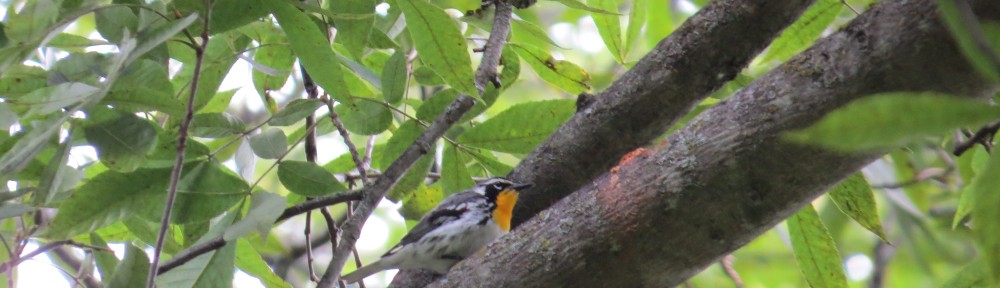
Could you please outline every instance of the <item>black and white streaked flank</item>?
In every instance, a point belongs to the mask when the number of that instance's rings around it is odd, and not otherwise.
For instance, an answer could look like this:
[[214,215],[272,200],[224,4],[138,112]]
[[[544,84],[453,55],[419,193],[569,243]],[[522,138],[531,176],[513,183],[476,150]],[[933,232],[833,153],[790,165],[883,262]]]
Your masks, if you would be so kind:
[[353,272],[343,276],[343,280],[352,283],[383,270],[395,268],[406,269],[425,269],[440,273],[444,273],[459,261],[471,255],[507,232],[494,219],[494,213],[498,206],[497,200],[503,191],[518,191],[531,185],[518,185],[507,179],[498,177],[483,181],[471,189],[448,196],[429,212],[392,248],[377,261],[360,268]]

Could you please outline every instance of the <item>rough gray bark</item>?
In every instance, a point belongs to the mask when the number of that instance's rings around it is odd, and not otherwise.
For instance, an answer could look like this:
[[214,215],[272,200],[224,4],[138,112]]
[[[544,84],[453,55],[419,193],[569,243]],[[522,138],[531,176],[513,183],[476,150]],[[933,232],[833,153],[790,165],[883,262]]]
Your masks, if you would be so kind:
[[516,181],[536,184],[532,188],[521,193],[521,199],[515,209],[512,222],[515,227],[606,171],[624,154],[638,147],[645,146],[665,132],[695,105],[735,76],[786,27],[792,23],[814,0],[722,0],[714,1],[689,19],[610,86],[595,97],[595,101],[575,115],[549,138],[524,159],[508,176]]
[[[723,256],[739,248],[795,212],[836,183],[883,153],[875,152],[860,154],[843,154],[782,142],[780,133],[809,126],[830,111],[860,97],[886,91],[938,91],[968,97],[984,97],[996,92],[998,87],[977,75],[953,44],[952,38],[938,20],[932,0],[883,0],[843,29],[821,40],[809,49],[691,121],[686,127],[651,149],[637,151],[610,171],[522,225],[482,253],[461,262],[433,287],[666,287],[679,284]],[[978,0],[975,7],[981,18],[1000,19],[1000,2]],[[555,173],[577,170],[564,167],[542,173]]]
[[[592,103],[584,107],[548,139],[527,156],[508,176],[516,181],[536,184],[531,189],[522,192],[512,222],[515,227],[606,171],[623,155],[633,149],[647,145],[663,133],[700,101],[734,77],[786,27],[792,23],[815,0],[774,0],[768,1],[746,0],[714,1],[689,19],[607,89],[597,95]],[[436,278],[436,274],[405,269],[395,277],[392,287],[422,287]]]

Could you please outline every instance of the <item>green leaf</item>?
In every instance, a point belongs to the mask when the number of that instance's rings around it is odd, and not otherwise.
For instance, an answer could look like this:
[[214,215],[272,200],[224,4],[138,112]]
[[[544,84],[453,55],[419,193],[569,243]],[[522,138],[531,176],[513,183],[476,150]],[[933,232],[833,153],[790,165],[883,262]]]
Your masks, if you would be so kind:
[[291,288],[292,286],[286,282],[280,277],[273,272],[267,263],[248,240],[240,238],[236,244],[236,267],[250,275],[256,277],[263,283],[265,287]]
[[[425,128],[413,120],[408,120],[399,126],[399,128],[394,131],[392,136],[387,142],[379,162],[380,166],[384,168],[388,167],[397,160],[414,141],[424,132]],[[434,158],[431,153],[420,157],[417,162],[393,187],[387,195],[390,200],[397,201],[404,199],[418,187],[423,184]]]
[[401,50],[397,50],[388,60],[382,71],[381,78],[383,85],[383,96],[386,102],[397,105],[401,102],[406,92],[408,76],[406,53]]
[[447,83],[460,92],[478,98],[479,94],[475,85],[471,62],[465,38],[459,30],[456,24],[442,9],[422,0],[399,0],[395,3],[402,11],[405,16],[406,24],[422,62],[431,69]]
[[352,103],[353,101],[350,96],[339,59],[330,47],[325,32],[320,30],[318,26],[305,14],[300,11],[288,1],[278,0],[268,0],[272,12],[285,32],[293,51],[299,58],[299,62],[305,68],[316,83],[329,93],[332,98],[342,103]]
[[[973,67],[983,75],[995,82],[1000,80],[1000,67],[997,67],[996,59],[992,59],[1000,52],[1000,37],[989,37],[989,35],[998,35],[1000,32],[1000,25],[986,21],[981,21],[983,33],[988,43],[987,47],[982,47],[973,35],[974,27],[970,27],[966,21],[965,17],[954,2],[940,0],[936,2],[945,25],[948,28],[958,44],[960,49]],[[971,22],[977,22],[974,18]]]
[[404,204],[399,210],[400,214],[406,219],[415,221],[421,219],[422,216],[434,208],[445,196],[439,184],[435,184],[428,187],[423,186],[415,190],[410,197],[406,199]]
[[364,50],[368,43],[375,17],[375,11],[376,1],[372,0],[334,0],[323,3],[329,5],[330,10],[335,11],[346,16],[332,19],[337,30],[337,36],[335,41],[343,44],[352,55],[357,59],[361,59],[363,55]]
[[630,13],[626,30],[626,34],[624,44],[624,54],[623,59],[627,59],[628,54],[632,52],[637,43],[642,40],[639,39],[646,21],[646,14],[650,7],[648,0],[633,0],[630,9]]
[[152,60],[142,59],[131,65],[115,83],[108,95],[102,100],[102,104],[106,104],[131,111],[160,111],[175,117],[181,117],[185,114],[184,103],[174,97],[174,89],[168,78],[168,72],[165,66]]
[[390,110],[382,103],[374,102],[380,100],[367,100],[356,101],[352,104],[344,103],[336,106],[334,110],[338,113],[345,127],[351,132],[364,135],[374,135],[382,132],[388,129],[392,123],[392,115]]
[[284,161],[279,164],[277,173],[280,181],[289,191],[303,196],[312,197],[327,195],[347,190],[344,186],[335,179],[333,175],[323,169],[314,163],[303,161]]
[[261,190],[254,192],[251,198],[250,207],[245,217],[226,229],[223,235],[223,239],[227,241],[231,241],[255,231],[264,236],[268,235],[269,231],[274,223],[282,213],[285,207],[286,199],[282,196]]
[[[89,237],[90,243],[91,245],[105,249],[104,251],[98,250],[93,251],[99,272],[102,279],[112,279],[115,272],[115,268],[120,262],[103,238],[96,233],[91,233]],[[149,272],[147,271],[143,273]]]
[[831,199],[840,210],[859,224],[868,230],[874,233],[885,242],[888,243],[888,239],[881,225],[873,193],[869,184],[861,173],[855,173],[847,178],[837,186],[830,190],[829,195]]
[[451,103],[459,96],[459,91],[452,89],[444,89],[436,93],[429,98],[417,108],[416,117],[421,120],[426,121],[434,121],[440,114],[444,112]]
[[[152,221],[162,216],[166,195],[167,186],[171,171],[167,168],[151,169],[141,168],[128,173],[109,170],[94,177],[80,186],[74,194],[64,201],[46,234],[53,239],[64,239],[73,236],[94,231],[100,228],[136,215],[144,217]],[[178,191],[171,222],[181,224],[207,221],[221,213],[244,197],[248,186],[241,178],[210,162],[200,162],[186,165],[182,176],[178,184]]]
[[[621,33],[620,20],[617,15],[613,15],[596,13],[591,15],[594,21],[598,31],[608,49],[619,63],[624,63],[624,56],[625,52],[623,46]],[[588,0],[587,2],[590,6],[617,14],[617,10],[618,0]]]
[[197,14],[190,14],[183,18],[160,25],[137,34],[139,42],[130,55],[126,63],[131,63],[137,58],[146,54],[181,32],[192,23],[199,18]]
[[846,277],[843,270],[840,257],[833,240],[815,209],[809,204],[787,220],[788,230],[796,260],[806,280],[811,287],[848,287]]
[[[210,21],[211,32],[215,34],[228,31],[237,28],[266,17],[269,12],[266,5],[267,0],[215,0],[212,5],[212,15]],[[204,2],[199,0],[192,0],[196,2]],[[197,31],[202,31],[198,28]]]
[[[159,230],[160,221],[154,222],[145,220],[140,217],[128,217],[117,223],[119,223],[126,228],[125,237],[131,238],[134,237],[134,239],[127,239],[130,241],[137,239],[151,246],[155,245]],[[175,230],[168,230],[168,236],[164,245],[163,252],[170,254],[178,253],[182,248],[180,241],[177,240]],[[112,225],[96,231],[98,234],[107,235],[105,229],[112,228],[111,230],[121,233],[120,228]],[[104,238],[112,239],[107,236]]]
[[101,40],[94,40],[86,37],[68,33],[59,33],[47,42],[46,46],[65,50],[80,51],[74,49],[105,45],[110,45],[111,43]]
[[48,80],[49,72],[38,67],[28,66],[14,66],[7,69],[0,77],[0,93],[9,99],[17,98],[23,95],[48,86]]
[[543,80],[571,94],[576,95],[590,90],[590,75],[584,70],[576,64],[566,61],[554,59],[548,52],[533,46],[515,44],[510,46],[520,57],[524,59]]
[[978,259],[959,271],[943,284],[938,287],[951,288],[979,288],[996,287],[991,280],[992,276],[987,265],[982,259]]
[[37,125],[18,138],[12,138],[11,141],[15,141],[0,157],[0,175],[13,175],[21,171],[27,167],[43,149],[47,147],[47,142],[52,140],[63,123],[69,118],[69,114],[65,114],[35,122]]
[[191,124],[190,133],[195,136],[209,138],[218,138],[232,135],[241,134],[245,131],[246,127],[242,120],[224,112],[222,113],[203,113],[195,114]]
[[[615,15],[619,15],[619,13],[606,10],[595,7],[589,6],[583,3],[576,0],[552,0],[559,3],[567,7],[586,11],[599,14]],[[614,10],[617,11],[617,9]]]
[[983,259],[991,274],[993,283],[1000,281],[1000,238],[996,237],[1000,234],[1000,223],[996,220],[1000,218],[1000,209],[996,209],[996,205],[1000,202],[1000,176],[1000,156],[993,154],[985,170],[974,179],[969,191],[972,195],[973,207],[971,214],[974,225],[973,229],[979,244],[979,254],[983,255]]
[[954,229],[964,222],[965,218],[971,214],[974,208],[972,207],[975,205],[973,191],[974,183],[971,183],[962,189],[961,194],[952,223],[952,228]]
[[[198,112],[217,96],[218,89],[240,54],[251,41],[250,37],[234,32],[220,34],[210,38],[204,54],[202,67],[199,77],[195,100],[194,110]],[[171,57],[180,60],[185,63],[172,81],[177,91],[183,91],[183,99],[187,99],[189,93],[195,65],[193,55],[190,60],[176,56],[189,52],[190,48],[181,45],[180,50],[171,49]]]
[[408,197],[419,187],[425,183],[429,171],[433,165],[435,159],[433,154],[427,154],[420,157],[417,161],[400,179],[390,190],[386,197],[392,201],[397,202]]
[[233,97],[239,90],[238,88],[228,90],[219,92],[208,101],[199,111],[201,113],[219,113],[223,112],[227,110]]
[[111,288],[116,288],[141,287],[145,286],[149,269],[149,260],[145,252],[141,249],[130,243],[126,243],[126,248],[125,255],[121,262],[115,268],[114,273],[108,281],[106,287]]
[[17,203],[0,203],[0,219],[4,219],[21,216],[29,212],[35,211],[34,207],[23,204]]
[[413,76],[417,83],[427,86],[442,86],[446,84],[444,80],[439,76],[430,68],[422,65],[415,68],[413,72]]
[[100,89],[83,83],[75,82],[67,82],[52,86],[39,89],[15,99],[5,99],[6,103],[10,104],[15,111],[26,110],[26,113],[19,113],[25,118],[35,115],[43,115],[62,111],[62,109],[84,102],[93,97]]
[[518,104],[511,107],[497,115],[461,134],[455,141],[461,144],[495,151],[511,153],[529,153],[575,113],[575,105],[573,100],[548,100]]
[[[179,266],[156,277],[156,287],[177,287],[181,288],[196,287],[231,287],[235,271],[236,243],[229,242],[221,248],[207,252]],[[232,224],[237,213],[230,213],[217,222],[203,237],[199,242],[216,237],[222,234],[224,230]]]
[[138,20],[136,15],[131,8],[122,6],[115,6],[97,10],[94,12],[95,18],[96,29],[104,39],[116,44],[121,44],[122,38],[126,30],[132,33],[138,31]]
[[386,143],[385,149],[382,154],[381,161],[379,161],[380,166],[384,168],[388,167],[399,158],[412,143],[420,137],[420,135],[424,132],[425,128],[413,120],[406,120],[400,127],[394,131],[392,135]]
[[444,193],[448,195],[468,189],[476,185],[470,176],[467,165],[467,159],[460,153],[456,149],[455,145],[448,143],[445,147],[442,159],[441,176],[441,186]]
[[146,156],[157,144],[157,134],[156,127],[149,121],[138,117],[133,114],[119,112],[108,109],[100,109],[89,114],[83,125],[87,140],[97,150],[98,156],[105,165],[112,169],[120,171],[132,171],[138,168],[146,160]]
[[554,41],[548,35],[542,28],[535,24],[524,20],[518,19],[512,19],[511,33],[520,33],[522,32],[535,38],[556,47],[563,48]]
[[293,68],[295,56],[288,42],[286,35],[281,29],[269,21],[270,22],[258,22],[245,26],[240,29],[241,32],[257,41],[259,44],[253,52],[253,61],[256,62],[252,76],[254,85],[258,93],[262,99],[267,97],[266,92],[279,89],[284,86]]
[[319,99],[295,99],[287,104],[284,108],[278,111],[268,122],[269,125],[274,126],[286,126],[294,124],[304,119],[308,116],[313,114],[318,108],[324,105]]
[[[243,179],[232,172],[213,162],[201,162],[186,166],[177,187],[177,196],[171,219],[171,223],[184,224],[208,221],[240,201],[247,193],[249,186]],[[152,200],[146,200],[149,205],[139,214],[157,222],[161,216],[165,199],[165,194],[151,195]],[[167,190],[164,186],[161,191]]]
[[785,135],[790,140],[818,145],[839,150],[861,150],[891,147],[903,144],[917,137],[944,133],[952,129],[963,127],[977,127],[1000,118],[1000,107],[992,106],[982,102],[945,95],[930,93],[918,94],[902,92],[876,95],[856,100],[828,114],[816,124],[803,130],[791,132]]
[[784,30],[780,36],[772,42],[767,54],[762,58],[765,62],[773,60],[784,61],[810,46],[821,36],[823,32],[836,18],[844,6],[841,1],[835,0],[819,0],[808,8],[794,23]]
[[248,137],[249,144],[255,154],[264,159],[276,159],[285,153],[288,148],[288,145],[286,136],[282,130],[277,128],[268,128],[259,134]]
[[[330,161],[323,165],[324,169],[333,174],[341,174],[350,172],[357,168],[349,152],[345,152],[333,160]],[[379,162],[381,161],[384,149],[386,145],[384,144],[376,144],[372,149],[372,157],[373,156],[371,164],[372,168],[380,169]]]
[[[500,81],[503,89],[510,88],[512,84],[516,81],[519,76],[521,70],[520,59],[515,51],[509,46],[505,46],[501,55],[501,63],[503,68],[500,74]],[[484,98],[488,98],[485,95]]]
[[490,177],[509,175],[513,167],[497,160],[490,152],[477,149],[463,149],[459,151],[473,158],[478,164],[488,172]]
[[[173,167],[176,160],[177,144],[178,138],[178,131],[174,130],[163,130],[158,133],[158,141],[153,151],[148,154],[146,160],[143,164],[142,168],[156,168]],[[211,152],[209,148],[204,144],[194,139],[188,138],[185,144],[185,164],[195,162],[206,160]]]

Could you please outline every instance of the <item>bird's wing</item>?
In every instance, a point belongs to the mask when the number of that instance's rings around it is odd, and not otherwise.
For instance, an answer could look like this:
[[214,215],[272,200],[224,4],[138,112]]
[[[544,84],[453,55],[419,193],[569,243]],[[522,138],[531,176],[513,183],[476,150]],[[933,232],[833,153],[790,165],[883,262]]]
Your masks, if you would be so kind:
[[467,202],[476,198],[482,198],[483,196],[471,191],[467,191],[450,195],[444,199],[431,211],[426,214],[400,241],[400,242],[382,256],[383,257],[391,255],[398,251],[398,249],[408,244],[416,242],[431,231],[449,222],[459,219],[464,212],[468,211],[469,207],[464,205],[455,207],[457,203]]

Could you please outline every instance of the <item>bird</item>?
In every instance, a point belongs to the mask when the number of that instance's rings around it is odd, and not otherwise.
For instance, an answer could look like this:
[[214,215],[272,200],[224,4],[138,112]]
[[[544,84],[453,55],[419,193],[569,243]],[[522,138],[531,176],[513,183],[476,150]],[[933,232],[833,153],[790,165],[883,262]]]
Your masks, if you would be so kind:
[[348,283],[355,283],[372,274],[389,269],[424,269],[443,274],[458,262],[478,251],[510,230],[512,210],[517,201],[519,191],[531,187],[530,183],[517,183],[502,177],[494,177],[481,182],[473,188],[448,196],[429,212],[393,247],[378,260],[343,276],[342,280]]

